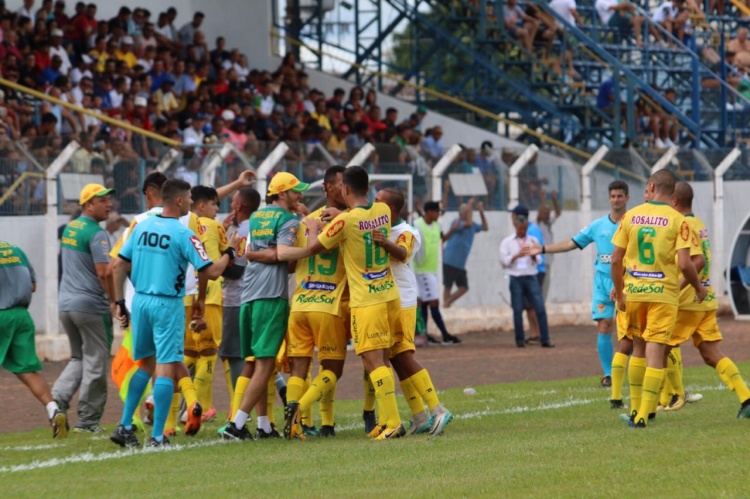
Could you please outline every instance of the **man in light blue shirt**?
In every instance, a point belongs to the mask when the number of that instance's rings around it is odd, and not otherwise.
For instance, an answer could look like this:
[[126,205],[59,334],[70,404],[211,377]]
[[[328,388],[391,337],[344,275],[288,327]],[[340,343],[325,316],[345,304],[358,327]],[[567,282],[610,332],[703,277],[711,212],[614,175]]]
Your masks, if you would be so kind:
[[[472,247],[475,234],[481,231],[488,231],[488,226],[482,201],[477,206],[482,223],[480,224],[473,221],[473,208],[475,200],[473,198],[459,207],[459,218],[453,221],[449,230],[443,237],[445,243],[443,257],[444,299],[444,309],[448,307],[468,291],[468,282],[466,268],[466,263]],[[454,283],[458,289],[451,293]]]

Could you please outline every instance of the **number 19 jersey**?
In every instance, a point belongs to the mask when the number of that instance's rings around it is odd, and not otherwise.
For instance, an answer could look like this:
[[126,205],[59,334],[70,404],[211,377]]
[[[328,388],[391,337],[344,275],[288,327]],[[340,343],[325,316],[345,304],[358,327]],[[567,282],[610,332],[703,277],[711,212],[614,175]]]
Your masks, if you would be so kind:
[[318,239],[325,248],[330,249],[338,245],[342,253],[350,294],[350,307],[364,307],[399,299],[399,292],[391,271],[389,256],[385,249],[374,243],[372,233],[376,230],[383,232],[385,239],[389,239],[391,226],[390,209],[386,204],[377,202],[364,206],[359,206],[339,215],[323,230]]
[[[347,284],[346,272],[339,248],[334,248],[328,252],[310,256],[297,261],[295,273],[296,288],[292,299],[291,312],[322,312],[340,316],[341,299]],[[310,237],[317,237],[317,234],[310,235],[307,227],[303,220],[300,225],[295,246],[305,248]],[[307,216],[311,218],[320,220],[323,212],[327,208],[324,206]]]
[[657,303],[678,304],[679,289],[678,268],[675,258],[677,250],[690,247],[690,230],[684,216],[665,203],[650,201],[627,211],[621,220],[620,225],[612,240],[614,245],[626,250],[624,261],[626,269],[624,284],[624,291],[627,301]]

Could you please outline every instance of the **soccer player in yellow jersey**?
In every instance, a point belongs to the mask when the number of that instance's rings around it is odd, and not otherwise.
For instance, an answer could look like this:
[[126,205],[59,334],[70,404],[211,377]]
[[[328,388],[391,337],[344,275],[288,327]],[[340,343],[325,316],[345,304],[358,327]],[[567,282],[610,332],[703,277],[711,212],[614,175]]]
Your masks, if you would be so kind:
[[[750,418],[750,391],[733,361],[723,353],[719,347],[722,336],[717,323],[716,314],[718,306],[710,278],[711,251],[707,228],[701,220],[692,213],[693,189],[687,182],[677,182],[671,201],[672,206],[685,216],[690,229],[691,257],[700,278],[701,284],[707,292],[706,298],[698,304],[695,299],[695,293],[692,287],[686,286],[680,291],[677,319],[670,345],[677,346],[692,338],[694,344],[698,349],[705,363],[715,369],[721,379],[737,396],[741,404],[737,418]],[[677,392],[678,401],[673,398],[671,406],[684,405],[684,392],[679,368],[669,375],[672,386]]]
[[[349,210],[336,216],[319,236],[308,240],[308,248],[312,254],[318,254],[338,246],[342,253],[350,295],[351,319],[351,332],[356,354],[362,358],[364,366],[376,391],[376,397],[380,412],[386,424],[381,427],[377,439],[399,438],[405,434],[396,402],[394,377],[384,363],[392,344],[391,335],[396,330],[400,311],[399,291],[392,274],[388,253],[373,241],[373,231],[381,231],[387,240],[390,236],[391,216],[389,207],[382,203],[372,203],[368,200],[369,178],[366,170],[358,166],[351,166],[344,173],[342,191]],[[317,233],[323,226],[320,221],[306,218],[306,225],[311,233]]]
[[[194,384],[196,388],[199,402],[206,409],[202,416],[202,421],[213,421],[216,417],[216,410],[213,406],[212,391],[213,376],[216,364],[218,348],[222,340],[223,317],[222,283],[223,278],[208,282],[206,294],[204,317],[207,327],[200,331],[194,331],[188,326],[185,332],[185,357],[192,357],[195,364]],[[214,219],[219,211],[217,190],[207,186],[194,186],[191,190],[193,204],[190,210],[199,216],[200,228],[199,237],[211,261],[217,261],[229,246],[227,235],[223,225]]]
[[[337,381],[342,375],[346,355],[348,304],[347,279],[340,248],[333,248],[331,251],[297,260],[295,273],[296,287],[293,295],[287,333],[287,355],[291,363],[291,374],[287,383],[287,404],[285,415],[284,436],[290,440],[300,434],[300,416],[318,400],[333,400]],[[332,166],[326,171],[323,184],[327,204],[307,216],[312,219],[322,220],[323,212],[329,208],[344,210],[346,206],[341,188],[345,168],[341,166]],[[332,407],[321,407],[322,422],[320,432],[321,436],[335,436]],[[312,380],[308,389],[304,391],[305,381],[316,346],[318,350],[318,357],[321,367],[320,373]],[[309,232],[307,224],[302,221],[295,246],[307,248],[309,238],[317,238],[318,233]]]
[[[441,434],[445,427],[453,418],[452,413],[442,406],[428,372],[415,358],[415,346],[414,342],[417,317],[417,298],[418,290],[416,277],[409,264],[414,253],[419,251],[421,243],[419,232],[399,217],[404,205],[404,197],[402,191],[390,188],[378,191],[374,200],[388,205],[391,211],[392,226],[390,240],[380,231],[374,231],[373,241],[387,251],[391,258],[391,268],[400,292],[401,306],[397,328],[394,332],[393,345],[390,350],[390,361],[399,378],[403,393],[410,407],[413,419],[408,434],[429,433],[434,436]],[[429,410],[429,414],[423,409],[426,403]]]
[[667,170],[660,170],[652,175],[647,183],[645,195],[646,202],[626,212],[612,240],[615,247],[612,257],[611,270],[615,299],[619,312],[624,314],[623,325],[632,332],[634,345],[629,374],[632,412],[628,422],[631,427],[645,427],[649,415],[656,410],[658,393],[664,377],[665,349],[670,340],[676,320],[679,290],[678,269],[682,271],[687,281],[696,291],[696,301],[702,301],[706,294],[690,258],[689,244],[690,230],[684,216],[676,211],[668,204],[674,191],[675,176]]

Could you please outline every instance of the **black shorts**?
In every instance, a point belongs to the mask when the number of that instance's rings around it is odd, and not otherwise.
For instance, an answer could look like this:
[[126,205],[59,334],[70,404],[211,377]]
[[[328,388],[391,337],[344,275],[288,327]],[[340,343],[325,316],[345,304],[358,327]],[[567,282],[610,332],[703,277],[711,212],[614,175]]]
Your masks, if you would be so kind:
[[443,270],[444,286],[449,288],[453,286],[454,282],[457,287],[462,288],[468,288],[468,283],[467,274],[466,270],[457,268],[449,265],[443,264]]

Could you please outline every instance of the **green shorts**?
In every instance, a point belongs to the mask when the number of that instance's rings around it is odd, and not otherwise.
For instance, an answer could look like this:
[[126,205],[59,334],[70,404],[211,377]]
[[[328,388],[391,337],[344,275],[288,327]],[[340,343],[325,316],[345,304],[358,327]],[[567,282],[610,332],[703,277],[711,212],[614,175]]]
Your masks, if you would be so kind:
[[287,298],[269,298],[255,300],[242,304],[240,308],[240,349],[242,358],[253,356],[257,358],[275,358],[280,349],[286,333],[289,314],[289,304]]
[[35,336],[35,327],[27,308],[17,307],[0,311],[0,323],[3,327],[0,331],[0,366],[14,374],[32,373],[41,371],[42,365],[36,353]]

